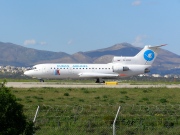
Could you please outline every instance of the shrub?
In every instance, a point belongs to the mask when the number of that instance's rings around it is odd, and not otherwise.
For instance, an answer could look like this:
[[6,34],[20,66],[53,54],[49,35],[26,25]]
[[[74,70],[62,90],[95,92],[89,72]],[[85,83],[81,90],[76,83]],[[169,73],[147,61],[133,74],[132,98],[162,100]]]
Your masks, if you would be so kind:
[[129,100],[131,99],[127,96],[125,96],[125,100]]
[[142,100],[146,101],[150,101],[149,100],[148,98],[142,98]]
[[100,99],[100,97],[98,96],[96,97],[94,98],[96,99]]
[[69,93],[64,93],[64,96],[69,96]]
[[17,101],[22,101],[22,99],[21,98],[17,98]]
[[84,102],[84,99],[79,99],[80,102]]
[[165,99],[163,98],[159,100],[162,104],[163,103],[169,102]]
[[88,90],[84,90],[84,93],[89,93],[89,91]]
[[118,101],[121,103],[126,103],[122,100]]
[[108,98],[108,96],[107,95],[103,95],[103,98]]
[[17,98],[10,92],[10,88],[6,88],[5,85],[2,85],[0,89],[0,125],[0,134],[3,135],[11,135],[9,134],[17,135],[25,133],[25,135],[33,134],[34,132],[33,123],[29,124],[26,117],[23,112],[23,105],[17,102]]
[[119,93],[123,94],[127,94],[127,91],[122,91]]

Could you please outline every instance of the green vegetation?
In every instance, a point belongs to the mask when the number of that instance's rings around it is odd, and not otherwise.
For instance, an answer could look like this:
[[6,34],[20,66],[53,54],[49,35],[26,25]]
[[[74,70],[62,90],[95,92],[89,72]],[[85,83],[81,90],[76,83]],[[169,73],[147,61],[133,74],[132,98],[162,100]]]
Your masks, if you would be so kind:
[[37,106],[40,105],[40,110],[38,114],[37,120],[35,125],[37,129],[37,134],[49,135],[50,134],[86,134],[101,135],[112,134],[112,124],[119,105],[121,106],[121,110],[117,120],[116,127],[116,134],[158,134],[156,135],[165,134],[180,134],[180,114],[180,94],[179,96],[180,88],[169,89],[164,87],[160,88],[55,88],[45,87],[43,88],[12,88],[12,92],[17,96],[18,102],[24,105],[25,114],[30,118],[28,119],[33,119]]
[[6,81],[3,81],[3,82],[0,87],[0,134],[3,135],[9,135],[13,134],[14,135],[18,135],[23,133],[26,135],[31,135],[34,133],[33,128],[34,124],[32,121],[28,121],[26,117],[23,112],[23,106],[19,103],[16,101],[22,101],[21,98],[17,98],[12,94],[11,93],[10,88],[6,88],[5,85]]

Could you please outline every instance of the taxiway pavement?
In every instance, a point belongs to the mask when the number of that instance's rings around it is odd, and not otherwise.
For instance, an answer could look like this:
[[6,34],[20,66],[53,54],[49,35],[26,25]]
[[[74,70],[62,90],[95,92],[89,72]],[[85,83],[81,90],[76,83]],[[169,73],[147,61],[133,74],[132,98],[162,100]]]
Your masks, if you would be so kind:
[[163,84],[153,85],[143,85],[145,84],[139,85],[133,85],[126,83],[120,83],[117,85],[107,85],[103,84],[87,83],[67,83],[45,82],[9,82],[5,85],[8,87],[21,88],[26,88],[45,87],[63,88],[100,88],[105,87],[110,88],[108,87],[115,88],[146,88],[157,87],[161,88],[159,87],[176,88],[180,88],[180,85],[178,84],[167,85]]

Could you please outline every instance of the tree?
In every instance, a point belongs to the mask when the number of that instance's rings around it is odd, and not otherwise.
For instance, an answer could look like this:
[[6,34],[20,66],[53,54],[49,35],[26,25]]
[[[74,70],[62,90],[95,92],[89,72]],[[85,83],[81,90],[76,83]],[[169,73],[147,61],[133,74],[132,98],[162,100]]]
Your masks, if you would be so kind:
[[27,119],[23,112],[23,105],[17,102],[16,97],[10,92],[10,88],[5,87],[6,80],[2,84],[2,85],[0,88],[0,135],[17,135],[25,133],[27,135],[31,134],[32,135],[34,131],[33,130],[33,123],[28,121],[27,120]]

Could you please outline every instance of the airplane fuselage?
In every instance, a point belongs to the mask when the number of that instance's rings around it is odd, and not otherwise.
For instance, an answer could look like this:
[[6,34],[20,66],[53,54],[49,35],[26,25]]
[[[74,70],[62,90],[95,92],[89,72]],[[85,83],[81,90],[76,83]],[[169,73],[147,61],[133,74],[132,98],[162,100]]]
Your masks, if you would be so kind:
[[33,69],[26,71],[25,74],[29,76],[39,78],[39,79],[46,78],[55,78],[53,79],[60,78],[58,79],[65,78],[111,78],[122,77],[126,77],[143,73],[145,73],[145,69],[146,69],[151,66],[147,65],[128,65],[128,70],[126,69],[125,71],[125,66],[118,64],[114,63],[110,63],[108,64],[43,64],[35,65],[33,68]]
[[151,66],[155,59],[158,53],[159,47],[165,46],[166,45],[161,45],[159,46],[155,46],[153,47],[149,46],[145,46],[138,54],[133,57],[119,57],[115,56],[112,61],[112,63],[104,64],[59,64],[61,63],[53,64],[40,64],[33,66],[33,68],[24,72],[25,75],[38,78],[38,79],[53,78],[57,79],[68,78],[95,78],[98,80],[95,82],[100,82],[101,79],[106,78],[111,78],[126,77],[141,74],[150,72],[149,67],[152,67]]

